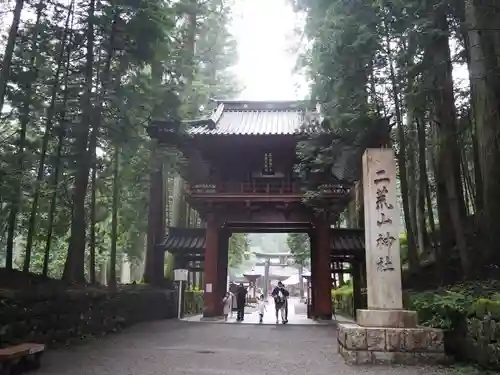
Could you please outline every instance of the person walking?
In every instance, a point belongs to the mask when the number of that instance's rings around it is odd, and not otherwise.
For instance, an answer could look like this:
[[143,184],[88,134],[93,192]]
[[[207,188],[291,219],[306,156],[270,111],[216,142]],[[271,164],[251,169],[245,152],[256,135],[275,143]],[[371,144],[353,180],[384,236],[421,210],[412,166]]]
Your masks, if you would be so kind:
[[288,323],[287,316],[285,312],[286,304],[286,300],[289,295],[289,293],[285,288],[282,282],[280,280],[277,287],[273,289],[272,295],[275,304],[276,320],[276,324],[280,323],[279,322],[279,315],[281,311],[281,315],[282,323],[284,324]]
[[232,296],[230,292],[226,292],[226,293],[223,299],[223,310],[224,320],[227,321],[231,310],[232,304]]
[[259,323],[263,323],[264,312],[267,311],[266,305],[264,300],[264,296],[265,295],[261,294],[258,301],[259,322]]
[[237,321],[241,321],[240,322],[244,320],[244,311],[246,300],[247,291],[245,287],[244,287],[242,283],[240,283],[240,284],[237,291],[237,297],[236,295],[237,301]]

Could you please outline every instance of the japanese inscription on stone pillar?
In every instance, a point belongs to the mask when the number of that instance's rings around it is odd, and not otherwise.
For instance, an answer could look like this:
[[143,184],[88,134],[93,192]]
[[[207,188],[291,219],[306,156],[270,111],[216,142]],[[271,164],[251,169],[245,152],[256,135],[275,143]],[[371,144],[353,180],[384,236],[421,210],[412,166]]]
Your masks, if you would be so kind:
[[363,179],[365,226],[365,237],[368,289],[368,308],[402,308],[402,301],[399,238],[400,232],[400,214],[396,199],[396,168],[395,157],[392,149],[367,149],[363,156]]

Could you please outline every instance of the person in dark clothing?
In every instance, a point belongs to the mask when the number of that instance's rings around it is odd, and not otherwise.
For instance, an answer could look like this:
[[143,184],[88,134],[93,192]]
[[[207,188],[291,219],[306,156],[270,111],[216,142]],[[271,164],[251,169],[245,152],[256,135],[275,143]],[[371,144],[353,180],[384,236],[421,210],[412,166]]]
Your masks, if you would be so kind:
[[244,287],[242,283],[241,282],[238,288],[236,296],[237,300],[237,321],[243,321],[244,319],[244,311],[246,300],[247,291],[245,287]]
[[275,304],[276,318],[276,323],[280,322],[279,321],[279,312],[281,311],[282,324],[288,323],[287,317],[288,313],[287,299],[289,295],[289,293],[285,288],[282,282],[279,282],[277,287],[273,289],[272,295]]

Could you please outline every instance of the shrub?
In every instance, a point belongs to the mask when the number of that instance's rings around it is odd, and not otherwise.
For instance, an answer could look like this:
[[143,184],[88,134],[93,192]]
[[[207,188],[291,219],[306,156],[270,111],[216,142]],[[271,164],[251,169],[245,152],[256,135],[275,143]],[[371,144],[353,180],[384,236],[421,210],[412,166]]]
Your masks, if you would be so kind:
[[486,319],[488,318],[493,320],[500,321],[500,300],[488,299],[484,298],[480,298],[473,303],[468,310],[468,317],[475,317],[479,319]]
[[449,291],[445,291],[444,293],[438,294],[434,292],[427,292],[410,295],[410,308],[417,311],[419,315],[420,324],[431,327],[451,330],[457,327],[466,315],[468,306],[473,302],[467,296],[461,293]]
[[[449,330],[453,330],[457,328],[471,312],[471,307],[480,313],[486,308],[490,310],[495,309],[497,305],[494,300],[499,298],[498,290],[500,286],[499,281],[492,281],[484,282],[474,282],[454,285],[427,292],[415,293],[409,292],[409,308],[415,310],[419,313],[420,324],[427,326]],[[482,299],[486,299],[490,302],[478,302]]]
[[353,287],[353,286],[349,282],[338,288],[331,290],[332,301],[333,307],[335,312],[339,312],[346,315],[353,317],[354,313]]
[[352,296],[353,294],[353,287],[351,283],[349,282],[342,286],[332,290],[331,292],[332,296]]
[[199,314],[203,312],[203,291],[192,290],[188,290],[184,292],[184,311],[183,311],[185,315],[192,315]]

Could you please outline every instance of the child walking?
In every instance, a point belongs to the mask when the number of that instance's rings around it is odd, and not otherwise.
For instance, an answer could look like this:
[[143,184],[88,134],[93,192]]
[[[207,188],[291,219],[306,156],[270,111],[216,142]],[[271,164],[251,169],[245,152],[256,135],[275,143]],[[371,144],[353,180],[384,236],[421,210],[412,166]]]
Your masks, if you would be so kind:
[[264,312],[267,311],[267,310],[264,299],[264,295],[262,294],[259,298],[258,303],[259,321],[259,323],[263,323],[263,320]]
[[231,294],[228,292],[227,291],[223,299],[223,308],[224,320],[227,321],[229,313],[230,313],[231,309]]

